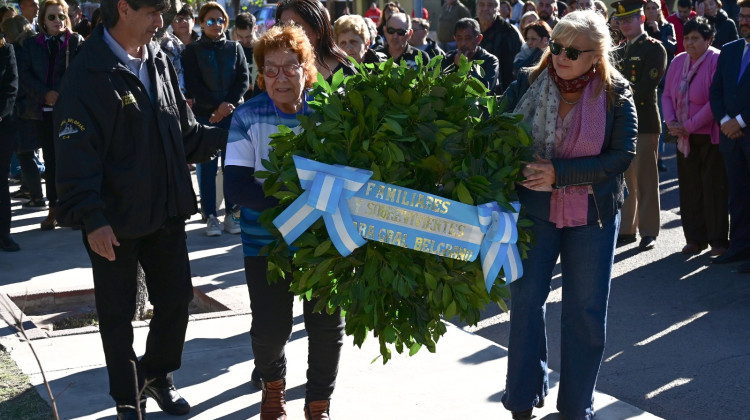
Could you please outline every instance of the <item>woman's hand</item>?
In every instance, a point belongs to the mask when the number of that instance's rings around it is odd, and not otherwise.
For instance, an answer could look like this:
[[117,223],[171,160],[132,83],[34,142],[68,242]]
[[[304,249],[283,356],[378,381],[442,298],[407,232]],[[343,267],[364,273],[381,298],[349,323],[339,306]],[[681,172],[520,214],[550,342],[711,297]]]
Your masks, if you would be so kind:
[[539,191],[552,191],[553,189],[552,185],[554,184],[556,179],[554,166],[552,164],[550,160],[537,158],[536,162],[529,163],[522,169],[522,173],[526,179],[520,183],[521,185],[532,190]]
[[219,122],[225,118],[231,115],[235,108],[231,103],[226,102],[222,102],[212,114],[208,121],[213,124],[214,124]]
[[669,131],[669,133],[675,136],[682,137],[686,137],[690,135],[690,133],[686,130],[682,124],[676,121],[673,121],[666,124]]

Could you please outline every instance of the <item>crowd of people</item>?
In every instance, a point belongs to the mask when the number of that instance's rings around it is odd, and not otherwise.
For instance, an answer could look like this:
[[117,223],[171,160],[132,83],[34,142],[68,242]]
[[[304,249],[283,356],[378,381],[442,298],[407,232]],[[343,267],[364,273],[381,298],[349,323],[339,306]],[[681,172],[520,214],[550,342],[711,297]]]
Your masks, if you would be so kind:
[[[137,385],[167,413],[186,414],[191,406],[179,395],[171,374],[180,366],[191,290],[184,221],[198,210],[189,172],[194,164],[206,235],[240,234],[253,315],[251,333],[255,364],[252,380],[262,388],[261,419],[285,419],[285,345],[291,333],[293,297],[287,280],[267,283],[268,262],[259,252],[273,237],[258,222],[259,213],[277,202],[263,194],[262,180],[256,177],[269,153],[270,136],[282,125],[298,131],[298,116],[311,113],[309,91],[319,75],[330,81],[336,71],[352,74],[359,70],[351,63],[379,63],[390,59],[410,66],[442,56],[442,71],[451,72],[465,59],[475,64],[471,72],[508,111],[520,114],[531,130],[536,159],[525,166],[518,193],[536,240],[523,263],[525,276],[512,284],[509,368],[503,403],[516,419],[530,419],[549,391],[544,310],[554,266],[561,259],[564,306],[559,410],[567,419],[592,419],[593,393],[605,343],[606,310],[615,248],[639,240],[639,251],[656,247],[660,228],[659,178],[665,141],[676,143],[681,219],[685,238],[684,255],[708,251],[715,265],[750,260],[750,139],[745,128],[750,119],[750,50],[750,0],[725,8],[719,0],[678,0],[673,14],[663,0],[619,0],[610,5],[590,0],[478,0],[473,11],[459,0],[445,0],[440,10],[408,13],[399,3],[372,4],[362,15],[345,14],[334,19],[318,0],[280,0],[276,6],[276,26],[259,35],[253,14],[230,16],[220,4],[208,1],[197,10],[163,0],[104,0],[89,19],[75,0],[19,0],[18,6],[0,6],[0,163],[10,174],[0,178],[0,250],[21,250],[10,234],[11,198],[23,200],[23,207],[49,211],[38,228],[50,231],[62,226],[80,229],[92,264],[97,307],[112,396],[120,419],[134,418],[146,401],[135,398]],[[315,300],[304,303],[305,324],[310,341],[305,416],[309,419],[328,419],[344,331],[340,312],[314,313]],[[141,264],[155,309],[145,354],[138,360],[132,348],[136,265]],[[20,188],[10,197],[9,180],[18,180]],[[744,261],[738,271],[750,273],[750,263]]]

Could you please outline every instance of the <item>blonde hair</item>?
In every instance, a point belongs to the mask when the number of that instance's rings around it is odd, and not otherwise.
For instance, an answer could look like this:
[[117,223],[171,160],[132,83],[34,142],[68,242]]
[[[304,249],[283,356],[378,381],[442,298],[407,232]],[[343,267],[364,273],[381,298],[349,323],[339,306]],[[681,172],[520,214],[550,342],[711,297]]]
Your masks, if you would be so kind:
[[344,15],[336,20],[333,26],[334,41],[338,44],[338,39],[341,34],[348,32],[352,32],[360,37],[367,46],[370,42],[370,32],[365,21],[364,18],[358,15]]
[[[602,87],[607,93],[608,104],[611,106],[613,102],[612,87],[616,81],[623,78],[614,66],[614,45],[606,21],[601,14],[593,10],[584,10],[568,13],[557,23],[552,31],[550,40],[569,46],[577,37],[584,35],[593,45],[593,50],[601,56],[595,64],[596,74],[600,79]],[[530,82],[534,81],[542,72],[547,70],[551,54],[548,47],[539,62],[529,75]]]

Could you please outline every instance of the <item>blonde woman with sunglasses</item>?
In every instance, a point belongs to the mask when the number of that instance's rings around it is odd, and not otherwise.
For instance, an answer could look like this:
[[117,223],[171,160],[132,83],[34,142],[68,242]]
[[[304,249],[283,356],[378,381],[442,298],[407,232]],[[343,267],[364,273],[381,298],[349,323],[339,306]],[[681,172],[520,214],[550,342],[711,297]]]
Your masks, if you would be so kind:
[[523,169],[525,180],[517,186],[519,198],[533,224],[531,229],[536,240],[523,263],[524,277],[510,284],[511,300],[507,382],[502,401],[515,419],[531,419],[533,408],[542,406],[549,389],[545,310],[545,303],[552,287],[552,274],[559,256],[561,261],[563,302],[561,319],[560,378],[557,409],[565,419],[590,420],[594,416],[593,393],[604,350],[607,308],[614,253],[625,189],[624,174],[634,155],[637,133],[637,117],[629,85],[613,66],[611,55],[613,45],[604,17],[592,10],[570,12],[557,23],[552,32],[549,44],[538,65],[529,72],[522,72],[506,93],[508,109],[522,115],[524,122],[531,126],[536,158]]

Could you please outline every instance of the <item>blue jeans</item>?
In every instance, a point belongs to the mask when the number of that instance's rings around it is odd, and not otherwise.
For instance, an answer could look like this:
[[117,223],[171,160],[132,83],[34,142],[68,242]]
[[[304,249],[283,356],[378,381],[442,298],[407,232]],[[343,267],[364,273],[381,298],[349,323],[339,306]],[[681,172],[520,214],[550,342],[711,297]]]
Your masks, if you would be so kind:
[[[196,165],[196,176],[198,180],[199,193],[201,198],[201,213],[206,218],[211,215],[217,216],[216,201],[216,178],[220,156],[222,160],[222,169],[223,167],[223,157],[220,155],[208,161],[200,163]],[[231,116],[224,119],[216,124],[209,123],[207,118],[196,116],[196,121],[204,125],[220,127],[228,130],[230,126]],[[233,206],[225,199],[225,213],[229,215],[229,209]]]
[[561,354],[560,380],[557,409],[567,420],[588,420],[594,417],[593,394],[604,350],[607,306],[617,233],[619,229],[620,213],[603,223],[601,229],[598,224],[558,229],[553,223],[528,215],[534,223],[532,229],[536,242],[529,251],[527,259],[523,261],[524,277],[510,284],[511,298],[507,383],[502,401],[506,409],[514,412],[529,410],[548,394],[548,357],[545,321],[546,301],[550,291],[552,273],[559,255],[561,260],[562,276]]

